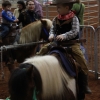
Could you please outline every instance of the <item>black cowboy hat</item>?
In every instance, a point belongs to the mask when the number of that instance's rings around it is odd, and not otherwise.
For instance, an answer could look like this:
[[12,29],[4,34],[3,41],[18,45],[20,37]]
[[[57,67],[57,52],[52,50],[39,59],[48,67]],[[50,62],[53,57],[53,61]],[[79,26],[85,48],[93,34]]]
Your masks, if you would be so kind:
[[54,5],[64,3],[74,3],[78,0],[53,0],[52,4],[49,5]]

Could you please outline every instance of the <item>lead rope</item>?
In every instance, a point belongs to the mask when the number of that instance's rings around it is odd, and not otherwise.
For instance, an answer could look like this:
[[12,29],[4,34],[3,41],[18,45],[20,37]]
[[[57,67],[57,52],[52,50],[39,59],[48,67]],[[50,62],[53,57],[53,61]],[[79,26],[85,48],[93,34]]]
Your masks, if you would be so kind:
[[37,94],[40,92],[36,91],[36,86],[33,93],[33,100],[39,100],[37,98]]

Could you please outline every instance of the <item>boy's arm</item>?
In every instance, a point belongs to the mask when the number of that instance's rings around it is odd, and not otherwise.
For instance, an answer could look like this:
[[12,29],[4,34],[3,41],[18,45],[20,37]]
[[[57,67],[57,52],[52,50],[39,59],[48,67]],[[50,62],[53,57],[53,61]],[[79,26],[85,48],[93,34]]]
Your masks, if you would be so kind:
[[6,12],[2,12],[2,17],[6,20],[10,22],[14,22],[14,19],[9,18]]
[[74,15],[72,22],[72,29],[70,31],[63,34],[61,35],[63,35],[65,40],[69,40],[75,38],[79,33],[79,21],[77,17],[75,16]]
[[13,14],[12,19],[15,20],[16,20],[16,18]]

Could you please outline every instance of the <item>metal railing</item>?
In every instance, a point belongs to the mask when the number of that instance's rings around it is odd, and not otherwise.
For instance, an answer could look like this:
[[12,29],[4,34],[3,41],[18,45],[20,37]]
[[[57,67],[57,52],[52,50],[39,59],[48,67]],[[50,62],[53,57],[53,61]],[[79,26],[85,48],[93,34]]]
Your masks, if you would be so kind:
[[100,79],[100,26],[98,26],[95,32],[96,34],[95,38],[96,50],[95,48],[96,52],[95,50],[96,60],[96,66],[95,64],[96,68],[95,70],[96,72],[96,79]]
[[82,37],[80,38],[85,38],[86,39],[86,43],[83,44],[83,45],[85,48],[85,58],[86,58],[89,71],[95,73],[95,78],[97,78],[97,74],[96,67],[97,65],[96,64],[97,58],[96,55],[97,57],[96,52],[97,47],[96,49],[96,44],[95,40],[96,36],[94,27],[89,25],[81,25],[82,30],[83,28],[82,33]]

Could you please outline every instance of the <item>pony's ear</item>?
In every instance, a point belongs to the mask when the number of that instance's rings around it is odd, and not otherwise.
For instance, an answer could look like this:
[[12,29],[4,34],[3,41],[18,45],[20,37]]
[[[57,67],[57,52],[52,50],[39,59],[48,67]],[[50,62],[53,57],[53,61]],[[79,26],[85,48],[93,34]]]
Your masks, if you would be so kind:
[[42,22],[43,26],[46,26],[47,25],[47,21],[43,19],[41,19],[41,24]]
[[27,74],[29,78],[31,78],[33,74],[33,65],[31,65],[27,70]]
[[12,62],[11,64],[9,61],[7,64],[8,70],[9,68],[10,73],[12,73],[14,69],[15,70],[17,67],[18,69],[18,63],[16,59],[13,64]]

